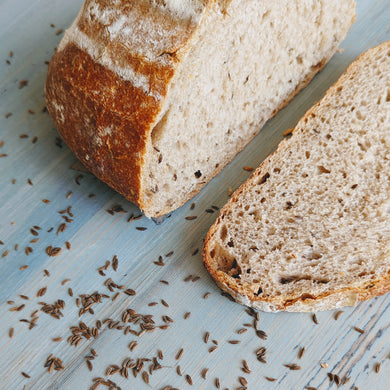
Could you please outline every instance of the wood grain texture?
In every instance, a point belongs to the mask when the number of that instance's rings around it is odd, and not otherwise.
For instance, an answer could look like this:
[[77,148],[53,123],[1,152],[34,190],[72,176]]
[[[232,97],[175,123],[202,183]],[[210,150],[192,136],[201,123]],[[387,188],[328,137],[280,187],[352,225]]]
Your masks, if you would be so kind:
[[[149,385],[130,371],[128,380],[118,374],[107,377],[124,389],[161,389],[168,384],[181,389],[214,389],[218,377],[222,388],[239,388],[238,376],[246,377],[249,389],[303,389],[309,385],[320,389],[337,388],[331,385],[327,373],[351,378],[341,389],[389,389],[390,297],[387,295],[345,310],[336,322],[334,311],[317,313],[318,324],[314,323],[311,314],[260,314],[258,327],[268,333],[267,341],[257,337],[252,327],[239,335],[237,331],[253,321],[244,308],[222,296],[202,266],[200,251],[205,234],[218,214],[209,212],[211,205],[222,206],[228,198],[227,188],[236,189],[249,175],[244,166],[257,166],[276,146],[283,136],[338,78],[352,60],[369,48],[390,38],[390,11],[387,0],[357,0],[357,21],[342,44],[343,52],[338,53],[310,85],[273,119],[239,156],[193,200],[195,208],[191,209],[191,202],[175,212],[159,226],[143,217],[127,222],[131,215],[138,216],[139,210],[89,174],[71,169],[76,159],[66,146],[59,147],[58,136],[49,116],[41,110],[45,107],[43,88],[46,72],[46,64],[63,34],[59,31],[69,26],[82,4],[81,0],[0,0],[0,142],[5,141],[0,151],[1,188],[0,195],[0,317],[0,365],[2,369],[1,389],[74,389],[89,389],[95,377],[104,377],[109,364],[121,365],[125,357],[154,357],[160,349],[165,357],[160,362],[163,367],[150,375]],[[81,341],[77,348],[66,342],[71,333],[70,328],[82,321],[91,326],[108,317],[117,321],[128,307],[141,314],[152,314],[156,325],[164,324],[162,316],[166,315],[174,320],[166,330],[158,329],[138,337],[103,325],[97,337]],[[97,291],[110,297],[93,306],[94,315],[87,313],[80,316],[75,301],[80,294],[91,294]],[[41,311],[40,301],[52,304],[60,298],[64,301],[63,317],[57,319]],[[65,369],[49,373],[44,364],[50,354],[62,359]],[[97,270],[115,255],[120,259],[117,272],[111,266],[104,277]],[[22,319],[30,320],[34,310],[39,310],[37,326],[30,330]],[[257,361],[255,351],[262,346],[267,347],[266,364]],[[99,355],[92,361],[93,369],[89,371],[85,358],[93,347]],[[104,284],[109,277],[124,289],[111,291]],[[46,249],[49,245],[61,248],[61,253],[54,257],[47,256]],[[244,358],[252,372],[248,375],[241,370]],[[302,366],[300,370],[290,370],[283,365],[292,363]],[[125,212],[106,212],[116,205],[121,205]],[[127,347],[133,339],[140,344],[132,351]],[[128,288],[136,290],[136,296],[126,295],[123,291]],[[46,294],[37,298],[37,290],[47,286]],[[201,370],[209,367],[206,381],[201,378]],[[218,341],[217,349],[209,354],[213,339]],[[185,349],[180,360],[174,359],[181,347]],[[199,276],[198,280],[183,281],[188,275]],[[186,383],[185,374],[191,375],[193,386]],[[66,223],[66,229],[56,234],[61,223]],[[297,356],[302,346],[306,352],[299,360]],[[210,332],[208,344],[203,341],[205,332]],[[28,80],[28,85],[18,89],[22,80]],[[31,247],[33,252],[26,256],[25,247]],[[165,266],[156,265],[160,255]],[[183,376],[175,373],[179,363]],[[228,340],[240,340],[239,344],[230,344]],[[65,241],[71,243],[71,250],[66,249]],[[379,372],[374,372],[377,363],[381,363]],[[70,207],[70,213],[57,213]],[[20,311],[9,311],[24,304]],[[119,295],[115,301],[111,299],[117,291]],[[267,381],[265,377],[276,378],[274,382]],[[189,318],[183,319],[186,312],[191,312]],[[161,299],[167,302],[170,307],[163,306]],[[364,333],[357,332],[354,327],[363,329]],[[185,216],[198,216],[186,221]],[[15,335],[9,337],[11,327]],[[62,336],[62,341],[51,340]],[[22,371],[32,378],[23,377]]]

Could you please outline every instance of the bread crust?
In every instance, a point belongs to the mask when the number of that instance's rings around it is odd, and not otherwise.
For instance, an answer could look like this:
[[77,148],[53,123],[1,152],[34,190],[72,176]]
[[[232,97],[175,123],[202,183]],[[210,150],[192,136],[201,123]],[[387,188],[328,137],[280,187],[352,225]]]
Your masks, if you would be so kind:
[[[271,157],[287,147],[289,139],[284,139],[278,146],[276,150],[267,157],[253,173],[248,180],[235,191],[227,203],[220,211],[218,218],[211,227],[206,236],[202,253],[204,265],[219,287],[230,295],[239,303],[267,312],[287,311],[292,312],[306,312],[330,310],[346,306],[353,306],[358,303],[390,292],[390,274],[383,275],[380,279],[367,282],[361,286],[352,286],[339,289],[314,296],[308,293],[298,296],[289,296],[267,297],[255,295],[249,285],[240,284],[232,277],[219,269],[217,260],[212,252],[215,248],[213,240],[223,219],[225,214],[229,212],[240,198],[241,194],[247,190],[257,178],[261,177],[271,169],[270,164]],[[305,114],[294,129],[292,134],[306,122],[310,116],[315,115],[319,105],[337,90],[347,78],[351,77],[359,66],[360,60],[382,45],[390,49],[390,41],[379,45],[360,55],[347,69],[335,84],[329,88],[324,97],[310,109]]]

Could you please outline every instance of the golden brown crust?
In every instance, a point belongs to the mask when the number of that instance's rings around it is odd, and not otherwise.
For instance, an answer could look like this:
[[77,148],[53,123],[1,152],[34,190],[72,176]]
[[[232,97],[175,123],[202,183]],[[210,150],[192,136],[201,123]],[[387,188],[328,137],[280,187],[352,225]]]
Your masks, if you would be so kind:
[[[50,63],[46,84],[47,106],[59,132],[72,151],[95,175],[132,201],[140,204],[140,167],[151,125],[159,112],[160,104],[153,96],[147,95],[129,81],[124,80],[115,73],[98,64],[84,51],[70,42],[63,50],[55,54]],[[133,65],[138,71],[151,76],[150,89],[166,94],[167,82],[173,75],[172,68],[152,66],[144,62],[134,60]],[[110,136],[110,132],[115,132],[115,137]]]
[[[225,213],[229,212],[232,207],[240,198],[241,194],[247,190],[252,184],[253,179],[261,176],[269,169],[268,165],[272,156],[287,146],[288,140],[285,139],[279,144],[277,149],[263,161],[246,182],[241,185],[234,193],[225,206],[221,209],[218,217],[207,234],[205,240],[202,253],[204,265],[219,287],[231,295],[239,303],[265,311],[273,312],[282,311],[313,311],[328,310],[344,306],[353,306],[358,302],[367,300],[384,294],[390,292],[390,274],[383,275],[381,279],[370,281],[358,287],[345,287],[314,296],[310,294],[303,294],[299,296],[291,296],[271,297],[257,296],[249,286],[237,283],[237,280],[232,277],[218,268],[218,261],[214,256],[215,247],[213,246],[212,242],[220,224],[224,218]],[[294,130],[298,128],[302,122],[306,122],[310,116],[314,114],[317,108],[323,100],[340,86],[342,85],[345,79],[351,77],[359,66],[359,62],[363,56],[368,56],[369,51],[359,56],[347,69],[337,82],[330,87],[323,99],[307,111]],[[390,41],[381,44],[390,46]]]

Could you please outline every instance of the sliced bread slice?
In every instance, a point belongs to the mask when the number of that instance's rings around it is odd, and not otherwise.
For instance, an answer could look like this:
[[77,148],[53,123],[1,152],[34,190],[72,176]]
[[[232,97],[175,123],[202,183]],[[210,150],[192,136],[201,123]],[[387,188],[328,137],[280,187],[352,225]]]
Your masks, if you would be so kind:
[[214,176],[254,137],[266,121],[285,105],[329,60],[346,34],[355,17],[355,0],[163,0],[123,0],[115,1],[87,0],[72,26],[66,33],[50,63],[46,85],[47,107],[61,136],[81,161],[97,176],[140,207],[148,217],[158,217],[181,206],[194,195]]
[[325,310],[351,305],[390,291],[390,40],[361,55],[347,70],[319,103],[310,109],[296,126],[290,139],[283,140],[276,151],[265,160],[247,181],[232,196],[207,234],[203,252],[206,267],[219,286],[230,294],[240,303],[265,311],[310,311]]

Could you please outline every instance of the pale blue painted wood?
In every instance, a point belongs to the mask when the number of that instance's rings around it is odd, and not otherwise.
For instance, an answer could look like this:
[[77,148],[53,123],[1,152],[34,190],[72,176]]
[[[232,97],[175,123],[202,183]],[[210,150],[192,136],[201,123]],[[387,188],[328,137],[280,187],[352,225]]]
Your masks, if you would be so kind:
[[[314,324],[310,314],[260,314],[260,327],[268,333],[268,341],[259,340],[251,330],[241,335],[234,333],[252,319],[245,313],[245,308],[224,298],[203,268],[200,253],[191,256],[196,248],[201,249],[203,238],[217,215],[204,212],[211,205],[223,206],[227,199],[227,187],[237,188],[250,174],[241,167],[258,165],[276,146],[285,130],[293,125],[339,76],[353,59],[370,47],[390,38],[390,13],[388,1],[357,0],[358,17],[343,45],[344,53],[338,53],[310,85],[273,119],[240,155],[194,199],[196,206],[192,211],[188,203],[159,226],[144,218],[127,224],[129,214],[139,215],[139,210],[89,174],[85,174],[79,185],[75,184],[76,171],[69,169],[76,159],[64,145],[61,149],[55,146],[56,132],[49,116],[40,111],[45,104],[43,91],[46,69],[44,61],[49,59],[61,36],[55,34],[57,29],[69,26],[82,4],[81,0],[1,0],[0,8],[0,137],[5,143],[0,152],[9,154],[0,160],[1,187],[0,198],[0,256],[9,249],[8,257],[0,257],[1,274],[0,279],[0,365],[2,369],[1,389],[88,389],[94,377],[103,376],[109,364],[120,364],[126,356],[154,356],[159,348],[164,352],[163,369],[153,373],[148,387],[140,378],[127,380],[116,375],[111,378],[124,389],[159,389],[168,384],[184,389],[191,388],[175,371],[175,356],[181,346],[185,351],[180,362],[183,374],[191,374],[195,389],[213,389],[216,376],[220,379],[221,388],[238,388],[237,376],[245,376],[251,389],[302,389],[306,386],[330,389],[327,371],[352,378],[343,388],[389,389],[390,297],[384,296],[345,310],[336,323],[333,312],[316,313],[320,324]],[[169,315],[175,321],[168,330],[157,330],[141,337],[133,353],[126,347],[136,337],[104,328],[97,339],[82,342],[77,348],[68,346],[69,327],[79,323],[78,310],[73,302],[78,294],[109,291],[103,285],[105,279],[96,270],[115,254],[119,257],[119,270],[106,273],[117,283],[137,291],[135,298],[122,295],[114,302],[108,300],[96,307],[95,316],[86,313],[81,319],[90,325],[98,318],[120,318],[121,311],[130,307],[143,314],[154,314],[157,323],[161,324],[161,315]],[[57,320],[41,312],[37,327],[29,331],[21,320],[39,308],[38,301],[53,302],[60,297],[66,302],[63,319]],[[66,370],[49,374],[43,366],[50,352],[62,359]],[[63,220],[58,211],[71,205],[74,218],[65,231],[57,236],[55,231]],[[99,355],[93,362],[93,371],[89,372],[83,359],[93,347]],[[262,345],[267,347],[267,364],[257,363],[254,351]],[[44,251],[48,245],[61,246],[64,251],[58,256],[49,258]],[[34,225],[41,226],[40,241],[32,245],[30,229]],[[105,210],[119,203],[128,212],[111,216]],[[15,305],[27,304],[21,312],[10,312],[6,300],[15,300]],[[152,263],[172,250],[174,254],[165,260],[164,268]],[[241,371],[242,359],[246,359],[253,372],[249,376]],[[290,371],[282,365],[293,362],[302,365],[301,371]],[[47,285],[47,293],[41,298],[36,298],[37,289]],[[218,349],[209,355],[212,338],[219,341]],[[183,282],[189,274],[201,276],[197,282]],[[206,382],[199,375],[205,366],[210,368]],[[18,84],[23,79],[29,79],[29,85],[19,91]],[[307,351],[301,360],[297,359],[297,353],[303,345]],[[10,50],[15,51],[10,66],[5,63]],[[205,331],[210,331],[210,340],[207,345],[202,341]],[[29,244],[35,251],[27,257],[23,250]],[[185,221],[186,215],[198,215],[197,220]],[[373,372],[377,362],[382,362],[380,373]],[[11,340],[7,333],[12,326],[16,331]],[[354,331],[354,325],[364,329],[364,335]],[[239,345],[230,345],[227,340],[242,340]],[[64,241],[70,241],[71,251],[65,250]],[[56,343],[50,339],[62,336],[64,341]],[[265,380],[265,375],[278,380],[272,383]],[[68,297],[67,290],[73,288],[74,298]],[[22,370],[30,375],[31,379],[22,378]],[[170,303],[168,308],[161,304],[160,298]],[[146,231],[137,231],[136,226],[148,227]],[[182,318],[187,311],[192,312],[189,319]],[[39,139],[35,145],[30,142],[35,135]],[[43,269],[50,270],[50,277],[44,276]],[[160,283],[160,279],[169,280],[169,286]],[[158,306],[148,307],[151,301],[159,302]],[[19,134],[28,134],[30,138],[20,139]],[[20,294],[30,296],[28,301],[21,299]],[[69,191],[74,192],[70,200],[65,197]],[[320,363],[328,363],[328,369],[321,368]],[[4,115],[8,112],[14,113],[7,120]],[[42,203],[43,198],[50,199],[50,204]],[[35,110],[35,115],[28,114],[28,109]],[[20,271],[22,265],[28,265],[28,269]],[[29,177],[35,185],[26,184]],[[206,291],[212,294],[203,300]],[[69,277],[69,283],[61,285]]]

